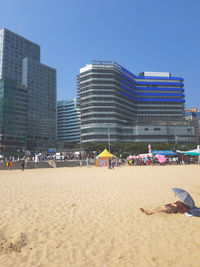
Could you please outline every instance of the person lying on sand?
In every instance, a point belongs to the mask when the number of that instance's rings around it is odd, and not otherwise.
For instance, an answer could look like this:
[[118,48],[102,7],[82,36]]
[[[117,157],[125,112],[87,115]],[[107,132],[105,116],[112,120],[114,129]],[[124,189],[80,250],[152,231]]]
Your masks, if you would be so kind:
[[147,209],[141,208],[139,209],[147,215],[151,215],[156,213],[163,212],[170,214],[171,213],[180,213],[182,214],[189,211],[189,206],[188,206],[182,202],[181,201],[177,201],[177,202],[169,204],[167,204],[163,206],[159,207],[155,209]]

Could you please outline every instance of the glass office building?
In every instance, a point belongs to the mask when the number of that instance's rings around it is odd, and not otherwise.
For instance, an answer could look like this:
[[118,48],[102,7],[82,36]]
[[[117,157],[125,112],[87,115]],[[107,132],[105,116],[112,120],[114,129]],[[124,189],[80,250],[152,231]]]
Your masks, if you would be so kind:
[[194,129],[184,119],[184,106],[185,100],[183,79],[179,77],[172,77],[170,73],[166,72],[144,72],[137,76],[125,68],[114,62],[106,61],[93,61],[93,64],[88,64],[84,67],[80,69],[80,73],[78,76],[78,95],[80,103],[81,129],[81,143],[94,142],[106,142],[109,138],[111,142],[175,142],[175,139],[181,142],[194,142]]
[[27,89],[25,86],[19,85],[13,80],[8,79],[0,80],[0,154],[8,155],[12,155],[22,150],[26,149],[27,143]]
[[67,100],[69,101],[64,100],[60,101],[57,102],[57,141],[65,143],[80,143],[80,120],[79,111],[77,107],[77,99],[75,98],[72,100]]
[[195,129],[196,141],[197,144],[200,144],[200,110],[199,112],[198,108],[189,108],[191,109],[187,109],[185,113],[185,119],[188,121],[192,122],[194,126]]
[[40,62],[40,46],[37,44],[30,41],[25,38],[14,33],[6,29],[0,29],[0,79],[4,79],[6,78],[14,80],[19,85],[27,86],[27,148],[31,150],[40,151],[44,151],[53,146],[56,139],[56,71],[55,69],[45,65]]

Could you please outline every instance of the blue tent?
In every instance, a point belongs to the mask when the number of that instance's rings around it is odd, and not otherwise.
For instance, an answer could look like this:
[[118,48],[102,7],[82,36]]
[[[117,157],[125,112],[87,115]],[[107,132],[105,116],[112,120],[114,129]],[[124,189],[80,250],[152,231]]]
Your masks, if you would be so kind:
[[164,155],[168,156],[172,155],[173,156],[178,154],[172,151],[174,150],[154,150],[152,151],[153,155]]

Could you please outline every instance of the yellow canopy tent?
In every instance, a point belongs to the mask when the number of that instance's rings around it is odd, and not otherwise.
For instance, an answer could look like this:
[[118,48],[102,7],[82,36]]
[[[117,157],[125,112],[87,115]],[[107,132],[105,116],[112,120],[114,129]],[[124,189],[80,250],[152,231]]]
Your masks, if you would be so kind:
[[111,154],[106,148],[103,152],[96,157],[96,166],[99,167],[107,167],[109,164],[109,158],[113,157],[117,157],[116,156],[112,154]]
[[116,156],[112,154],[106,149],[102,152],[102,153],[97,156],[98,157],[102,158],[109,157],[116,157]]

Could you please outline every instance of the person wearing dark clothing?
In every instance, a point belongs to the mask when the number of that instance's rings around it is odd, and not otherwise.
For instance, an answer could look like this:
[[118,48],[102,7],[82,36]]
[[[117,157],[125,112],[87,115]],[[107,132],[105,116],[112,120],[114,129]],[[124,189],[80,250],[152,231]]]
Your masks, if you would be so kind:
[[113,160],[112,158],[112,168],[114,171],[115,162],[114,158]]
[[109,164],[108,168],[111,169],[111,158],[109,158]]
[[25,163],[24,159],[23,161],[22,159],[21,168],[22,166],[22,171],[24,171]]

